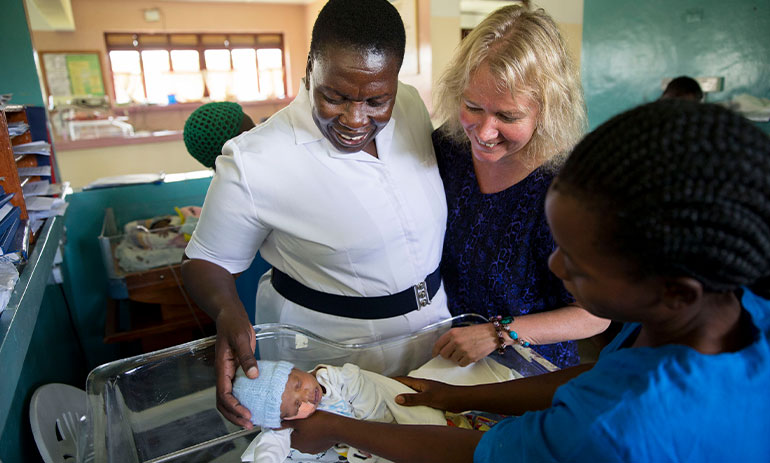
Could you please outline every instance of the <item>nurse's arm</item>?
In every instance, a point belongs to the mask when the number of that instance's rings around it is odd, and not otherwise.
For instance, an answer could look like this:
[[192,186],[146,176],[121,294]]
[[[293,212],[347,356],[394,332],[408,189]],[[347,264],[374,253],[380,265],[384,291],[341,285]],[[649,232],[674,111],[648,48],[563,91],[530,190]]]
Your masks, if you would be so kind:
[[182,274],[185,288],[199,307],[216,322],[215,367],[216,372],[217,408],[228,420],[240,426],[251,428],[250,413],[232,394],[232,383],[239,364],[251,379],[258,377],[257,363],[254,354],[256,343],[253,327],[239,298],[235,284],[235,276],[219,265],[200,259],[189,259],[185,258],[182,264]]
[[357,449],[371,453],[396,463],[409,462],[423,463],[434,462],[472,462],[475,449],[483,434],[478,431],[445,426],[425,425],[402,425],[364,421],[324,412],[318,411],[306,419],[282,422],[284,426],[294,428],[292,435],[292,447],[306,453],[319,453],[338,443],[344,443]]

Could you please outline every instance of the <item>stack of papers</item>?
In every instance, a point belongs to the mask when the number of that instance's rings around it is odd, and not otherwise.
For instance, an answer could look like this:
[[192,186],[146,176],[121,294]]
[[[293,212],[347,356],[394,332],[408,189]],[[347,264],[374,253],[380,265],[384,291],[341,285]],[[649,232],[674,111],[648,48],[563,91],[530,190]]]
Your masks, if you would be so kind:
[[52,216],[63,215],[66,210],[68,203],[64,200],[60,198],[54,198],[42,196],[35,196],[25,199],[28,214],[31,220],[52,217]]
[[5,308],[9,301],[16,283],[19,278],[19,274],[16,268],[12,263],[4,262],[0,262],[0,314]]
[[22,192],[25,198],[36,196],[48,196],[59,195],[63,193],[65,189],[69,186],[69,182],[65,182],[64,184],[52,184],[45,180],[40,181],[28,182],[22,187]]
[[50,177],[51,175],[51,165],[42,165],[44,166],[26,167],[19,167],[17,170],[19,177],[47,176]]
[[118,186],[132,185],[154,183],[162,183],[165,178],[165,172],[160,172],[158,173],[134,174],[130,174],[118,176],[100,178],[83,187],[84,190],[113,187]]
[[30,221],[34,232],[35,226],[39,226],[38,221],[41,225],[43,219],[59,215],[63,215],[66,211],[68,204],[63,198],[48,197],[54,195],[59,195],[69,188],[69,181],[62,184],[51,184],[46,180],[41,181],[27,182],[23,187],[23,193]]
[[15,155],[30,154],[35,154],[39,155],[50,156],[51,152],[51,145],[44,141],[35,141],[30,143],[15,145],[12,147]]
[[7,104],[11,99],[13,94],[9,93],[7,94],[0,94],[0,109],[4,109]]
[[29,124],[22,122],[12,122],[8,124],[8,129],[10,137],[14,137],[23,134],[29,130]]

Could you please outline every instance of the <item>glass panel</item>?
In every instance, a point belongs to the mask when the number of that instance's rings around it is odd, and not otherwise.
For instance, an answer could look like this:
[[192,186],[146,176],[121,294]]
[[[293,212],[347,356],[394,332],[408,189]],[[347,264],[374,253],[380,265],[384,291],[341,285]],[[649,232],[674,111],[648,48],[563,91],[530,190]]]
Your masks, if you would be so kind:
[[230,61],[230,51],[226,49],[210,49],[204,51],[204,57],[206,65],[206,82],[209,92],[209,96],[212,100],[219,101],[227,100],[232,93],[232,77]]
[[[97,367],[89,374],[86,386],[88,398],[85,418],[77,444],[78,461],[109,461],[144,462],[149,460],[170,462],[237,461],[257,430],[245,431],[224,419],[215,409],[215,395],[214,338],[207,338],[163,350],[112,362]],[[352,362],[364,369],[388,376],[403,375],[430,360],[431,348],[438,338],[453,327],[488,322],[486,318],[473,314],[466,314],[425,327],[412,334],[367,343],[345,344],[324,339],[306,330],[289,325],[265,324],[256,326],[257,355],[260,360],[292,360],[299,369],[310,370],[320,363],[339,366]],[[535,351],[517,346],[506,350],[504,356],[491,355],[489,361],[499,373],[509,367],[511,377],[532,376],[557,369]]]
[[179,102],[194,101],[202,100],[204,92],[203,76],[200,70],[199,52],[196,50],[171,50],[171,58],[173,70],[169,78],[170,87],[169,92],[175,95],[175,100]]
[[144,86],[142,80],[139,52],[135,51],[111,51],[109,55],[113,78],[116,104],[124,104],[134,102],[145,102]]
[[141,68],[139,58],[139,53],[136,51],[111,51],[109,55],[112,72],[127,73],[132,73],[141,74]]
[[168,104],[168,95],[174,92],[168,90],[173,88],[169,82],[170,67],[169,56],[169,52],[165,50],[150,50],[141,52],[147,90],[147,98],[148,102],[156,104]]
[[201,72],[187,72],[181,73],[175,72],[171,77],[172,88],[169,94],[175,95],[176,101],[181,102],[200,101],[204,95],[204,87],[203,76]]
[[283,80],[282,53],[282,49],[258,49],[257,56],[259,68],[259,83],[261,95],[266,98],[281,98],[285,97],[285,90]]
[[184,71],[200,71],[199,51],[193,50],[172,50],[170,53],[173,71],[177,72]]
[[263,99],[260,94],[257,75],[256,50],[252,49],[234,49],[232,55],[234,72],[233,79],[233,88],[235,96],[238,101],[251,101]]
[[261,49],[257,51],[257,54],[259,62],[259,66],[260,70],[265,69],[271,69],[282,68],[282,49],[272,48],[274,49]]
[[208,71],[230,71],[231,68],[230,63],[230,51],[226,49],[208,49],[204,51],[205,66]]

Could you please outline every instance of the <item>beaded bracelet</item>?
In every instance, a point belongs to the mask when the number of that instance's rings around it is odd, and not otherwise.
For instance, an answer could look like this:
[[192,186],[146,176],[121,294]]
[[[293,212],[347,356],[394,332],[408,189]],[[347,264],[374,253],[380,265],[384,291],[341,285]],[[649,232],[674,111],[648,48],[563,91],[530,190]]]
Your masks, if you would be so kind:
[[497,350],[498,354],[503,355],[505,351],[506,343],[505,345],[505,340],[503,332],[503,327],[501,323],[503,317],[499,316],[492,317],[492,323],[495,329],[499,344]]
[[514,342],[519,344],[524,347],[530,347],[531,344],[528,342],[520,339],[518,333],[514,330],[510,329],[510,324],[512,324],[514,319],[513,317],[506,317],[500,322],[503,326],[503,330],[507,332]]
[[523,341],[515,330],[510,329],[510,325],[514,322],[514,317],[510,316],[502,316],[499,315],[492,317],[492,322],[495,328],[499,341],[498,353],[502,355],[504,352],[506,346],[503,333],[507,332],[513,341],[524,347],[529,347],[532,345],[527,341]]

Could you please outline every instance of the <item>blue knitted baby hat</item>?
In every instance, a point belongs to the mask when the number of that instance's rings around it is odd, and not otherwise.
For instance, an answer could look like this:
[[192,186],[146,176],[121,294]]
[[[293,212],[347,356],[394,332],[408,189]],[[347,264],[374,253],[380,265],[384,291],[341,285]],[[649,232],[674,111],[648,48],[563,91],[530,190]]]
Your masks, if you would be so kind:
[[295,367],[292,363],[284,361],[270,361],[262,360],[258,362],[259,377],[255,379],[247,378],[240,367],[233,385],[233,394],[251,413],[251,421],[254,425],[269,428],[279,428],[281,423],[280,410],[281,401],[291,370]]

